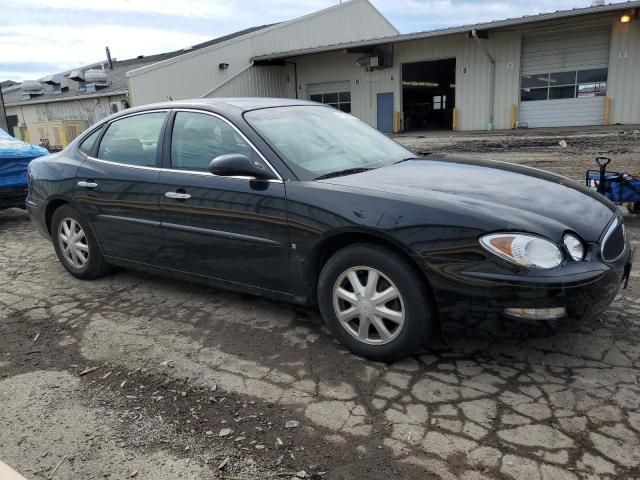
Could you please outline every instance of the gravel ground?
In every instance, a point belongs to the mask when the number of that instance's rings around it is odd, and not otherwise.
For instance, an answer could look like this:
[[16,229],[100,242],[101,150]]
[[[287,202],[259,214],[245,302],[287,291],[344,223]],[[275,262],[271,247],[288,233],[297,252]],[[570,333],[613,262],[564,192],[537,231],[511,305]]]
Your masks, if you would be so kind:
[[[128,479],[371,479],[559,479],[640,478],[640,278],[634,271],[629,287],[600,318],[546,338],[517,339],[456,333],[412,358],[388,366],[353,357],[331,338],[313,311],[124,270],[90,283],[71,278],[60,266],[49,243],[37,235],[23,211],[11,210],[0,213],[0,458],[30,479]],[[421,151],[458,152],[534,165],[579,179],[596,154],[609,153],[617,169],[640,171],[640,137],[632,132],[606,131],[583,136],[524,135],[402,136],[399,140]],[[626,221],[635,245],[640,248],[640,217],[627,215]]]

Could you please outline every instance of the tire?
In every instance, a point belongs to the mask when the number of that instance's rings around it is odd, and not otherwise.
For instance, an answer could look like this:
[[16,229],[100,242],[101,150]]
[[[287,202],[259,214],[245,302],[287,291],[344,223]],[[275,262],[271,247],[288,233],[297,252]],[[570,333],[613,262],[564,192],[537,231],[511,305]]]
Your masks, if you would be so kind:
[[[54,247],[59,260],[65,269],[75,277],[87,280],[94,279],[104,275],[109,272],[110,268],[103,257],[95,237],[86,219],[69,205],[64,205],[55,210],[52,219],[51,235]],[[61,234],[68,238],[67,232],[76,236],[76,242],[65,242]],[[71,245],[83,245],[73,249]]]
[[636,214],[640,214],[640,202],[630,202],[628,205],[628,210],[632,213]]
[[[370,244],[354,244],[338,251],[326,262],[320,274],[318,284],[318,303],[323,319],[333,334],[353,353],[371,360],[391,362],[412,354],[430,338],[435,330],[436,315],[427,287],[420,274],[404,257],[390,249]],[[360,283],[357,287],[353,287],[354,282]],[[393,294],[394,287],[398,295]]]

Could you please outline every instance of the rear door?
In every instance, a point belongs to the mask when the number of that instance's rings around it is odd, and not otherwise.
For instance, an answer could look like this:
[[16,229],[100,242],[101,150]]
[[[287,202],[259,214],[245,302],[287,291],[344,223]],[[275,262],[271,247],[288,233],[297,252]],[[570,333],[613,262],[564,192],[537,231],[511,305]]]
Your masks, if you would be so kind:
[[161,159],[161,142],[167,111],[152,111],[119,118],[109,123],[90,150],[78,172],[74,194],[78,206],[90,221],[106,256],[157,265],[162,241],[160,229],[160,219],[158,185],[159,166]]
[[165,240],[164,261],[174,269],[241,284],[282,292],[289,292],[289,247],[285,187],[283,181],[257,181],[243,177],[227,177],[210,174],[207,170],[210,161],[219,155],[237,153],[246,155],[256,162],[266,162],[241,132],[223,117],[207,112],[193,111],[176,111],[167,136],[171,138],[171,147],[165,149],[169,168],[161,170],[159,180],[162,223]]

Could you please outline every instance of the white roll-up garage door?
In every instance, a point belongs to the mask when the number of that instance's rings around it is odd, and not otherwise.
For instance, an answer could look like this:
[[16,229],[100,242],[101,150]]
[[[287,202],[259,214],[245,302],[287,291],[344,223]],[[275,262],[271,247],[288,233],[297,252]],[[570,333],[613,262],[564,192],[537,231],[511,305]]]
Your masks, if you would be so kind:
[[521,63],[522,67],[521,84],[520,121],[531,127],[576,126],[598,125],[603,123],[607,82],[611,34],[610,27],[601,27],[588,30],[580,30],[549,34],[525,36],[523,42]]

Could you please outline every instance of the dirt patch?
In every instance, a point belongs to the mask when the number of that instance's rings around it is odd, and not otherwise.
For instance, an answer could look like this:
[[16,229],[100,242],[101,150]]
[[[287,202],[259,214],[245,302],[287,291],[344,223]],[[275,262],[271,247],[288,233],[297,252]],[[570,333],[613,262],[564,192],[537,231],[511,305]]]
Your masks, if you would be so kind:
[[594,159],[598,156],[606,156],[612,159],[610,170],[627,172],[640,175],[640,130],[614,129],[608,128],[603,132],[597,132],[586,135],[573,131],[562,134],[550,132],[542,135],[534,131],[530,133],[521,131],[514,135],[497,132],[485,135],[459,133],[455,135],[427,136],[419,136],[404,135],[396,137],[396,140],[420,154],[433,153],[446,153],[467,155],[527,165],[556,172],[582,182],[587,169],[598,169]]

